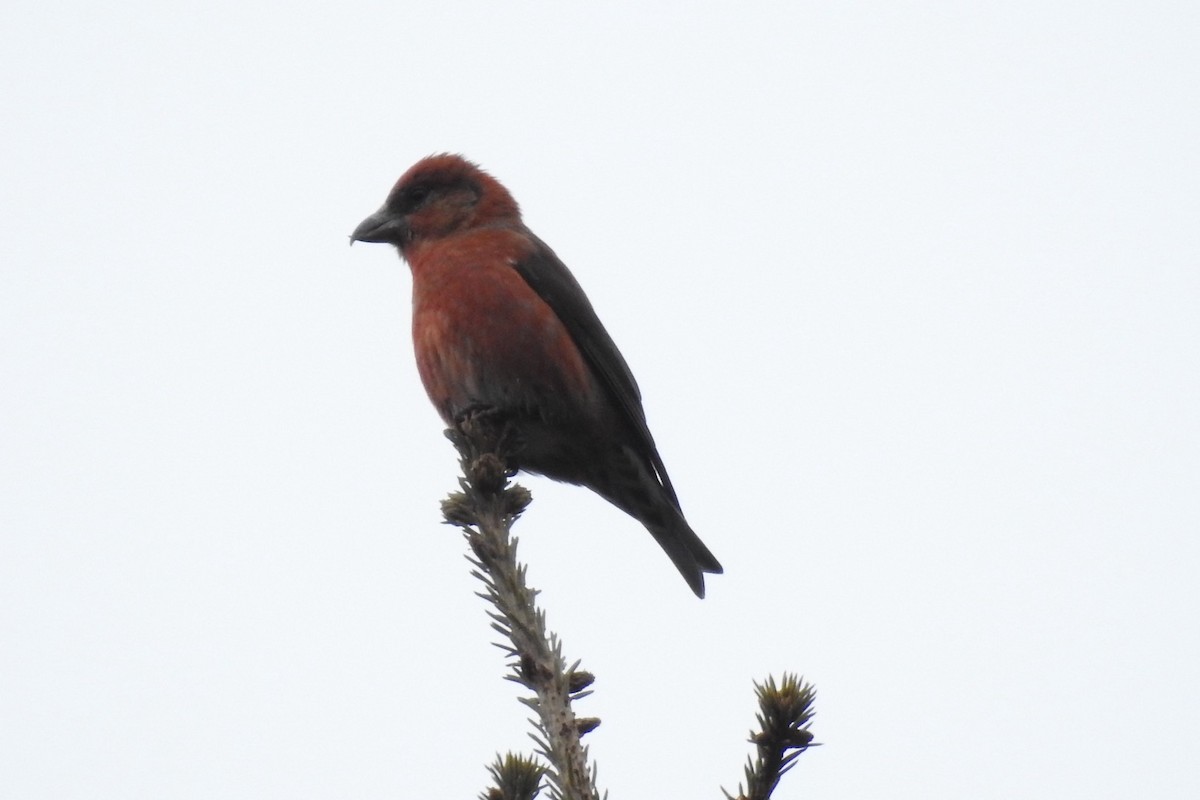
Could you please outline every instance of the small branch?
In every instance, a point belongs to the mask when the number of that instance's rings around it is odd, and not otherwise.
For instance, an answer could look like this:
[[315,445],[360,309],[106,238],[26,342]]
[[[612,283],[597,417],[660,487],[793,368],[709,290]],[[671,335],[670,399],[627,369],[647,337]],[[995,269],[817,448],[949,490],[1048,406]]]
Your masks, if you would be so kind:
[[502,758],[498,756],[495,762],[488,768],[495,785],[480,795],[480,800],[533,800],[540,791],[542,778],[545,772],[544,768],[533,759],[510,752]]
[[812,707],[815,696],[815,688],[793,674],[784,673],[779,684],[770,676],[764,684],[754,683],[760,709],[757,718],[759,731],[751,731],[750,740],[757,748],[757,757],[749,760],[745,769],[746,790],[739,784],[737,798],[725,793],[728,800],[768,800],[784,774],[793,767],[798,756],[811,746],[813,737],[808,727],[814,714]]
[[510,528],[532,499],[529,492],[519,485],[509,485],[511,457],[521,446],[501,416],[486,408],[466,415],[447,435],[459,450],[464,477],[459,480],[463,491],[451,494],[442,504],[445,521],[462,528],[472,552],[473,573],[486,587],[480,594],[496,608],[489,612],[493,628],[509,641],[499,646],[511,657],[509,678],[535,693],[520,700],[536,712],[534,741],[550,766],[545,770],[553,797],[568,800],[599,800],[594,765],[589,770],[587,749],[580,737],[600,724],[598,719],[575,717],[570,701],[585,697],[593,676],[565,663],[559,638],[546,630],[544,612],[535,605],[536,592],[525,583],[526,567],[517,561],[517,539],[510,537]]

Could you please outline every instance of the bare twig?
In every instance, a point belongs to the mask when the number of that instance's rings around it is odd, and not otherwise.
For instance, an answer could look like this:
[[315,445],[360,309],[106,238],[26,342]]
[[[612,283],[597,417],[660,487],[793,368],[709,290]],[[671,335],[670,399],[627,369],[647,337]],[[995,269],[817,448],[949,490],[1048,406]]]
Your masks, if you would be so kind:
[[[509,529],[532,500],[528,490],[509,482],[514,457],[519,458],[520,444],[503,417],[486,408],[467,415],[447,434],[460,453],[463,475],[461,489],[442,502],[445,521],[462,528],[472,552],[473,573],[485,586],[480,595],[495,607],[489,613],[493,628],[508,641],[498,645],[509,657],[509,678],[534,693],[520,701],[535,711],[533,738],[546,765],[511,753],[488,767],[496,784],[481,795],[481,800],[534,800],[546,776],[554,800],[601,800],[596,785],[596,768],[580,738],[600,724],[600,719],[575,717],[571,702],[587,696],[594,677],[576,663],[568,668],[558,636],[546,630],[545,613],[535,604],[537,592],[526,585],[526,567],[517,561],[517,542]],[[739,784],[737,797],[724,792],[728,800],[768,800],[784,774],[793,767],[798,756],[813,744],[810,725],[815,690],[796,676],[785,672],[778,684],[772,676],[755,687],[760,709],[757,715],[758,729],[749,735],[758,752],[745,767],[745,789]]]
[[534,740],[548,765],[545,771],[553,797],[565,800],[599,800],[594,764],[590,768],[587,747],[581,743],[581,736],[599,725],[599,719],[575,717],[570,701],[586,696],[592,676],[578,669],[578,663],[568,669],[558,637],[546,630],[545,613],[535,605],[536,592],[525,583],[525,566],[517,562],[517,539],[510,537],[510,528],[532,499],[528,491],[518,485],[509,485],[510,463],[521,444],[514,439],[511,429],[499,415],[485,409],[465,416],[447,435],[459,450],[464,477],[460,481],[463,491],[451,494],[442,504],[446,522],[462,527],[472,552],[473,573],[485,586],[480,594],[496,608],[489,612],[493,628],[508,640],[500,646],[510,658],[508,678],[534,692],[521,700],[536,712]]

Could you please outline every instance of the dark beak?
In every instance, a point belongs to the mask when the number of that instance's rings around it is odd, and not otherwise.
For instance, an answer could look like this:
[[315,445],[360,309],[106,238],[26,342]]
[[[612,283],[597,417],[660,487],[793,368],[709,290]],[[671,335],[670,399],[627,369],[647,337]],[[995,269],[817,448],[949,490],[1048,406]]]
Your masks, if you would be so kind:
[[385,206],[361,222],[349,237],[351,245],[356,241],[372,243],[390,243],[398,246],[402,244],[406,237],[406,226],[403,219],[397,216]]

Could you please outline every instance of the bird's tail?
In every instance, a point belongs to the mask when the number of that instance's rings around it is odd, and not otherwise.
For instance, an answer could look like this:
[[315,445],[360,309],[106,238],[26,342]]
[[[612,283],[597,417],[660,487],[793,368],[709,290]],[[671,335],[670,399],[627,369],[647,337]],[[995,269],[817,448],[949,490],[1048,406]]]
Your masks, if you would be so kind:
[[703,599],[705,592],[704,573],[721,574],[723,567],[686,521],[675,497],[651,471],[646,463],[630,450],[626,448],[624,468],[595,475],[587,482],[593,490],[643,524],[666,553],[696,595]]
[[646,527],[671,560],[695,594],[701,599],[705,596],[704,573],[721,574],[724,568],[676,509],[675,519],[661,525],[646,523]]

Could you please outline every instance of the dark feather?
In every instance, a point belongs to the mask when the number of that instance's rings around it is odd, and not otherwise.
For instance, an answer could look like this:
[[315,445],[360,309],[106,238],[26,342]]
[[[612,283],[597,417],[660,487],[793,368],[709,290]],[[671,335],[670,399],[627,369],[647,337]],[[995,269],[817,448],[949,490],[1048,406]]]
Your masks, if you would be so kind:
[[528,257],[515,264],[515,269],[556,314],[599,379],[605,391],[635,436],[639,452],[651,466],[675,507],[679,509],[679,502],[647,424],[639,388],[627,363],[593,309],[584,292],[572,274],[549,246],[526,229],[522,231],[537,244],[537,249]]

